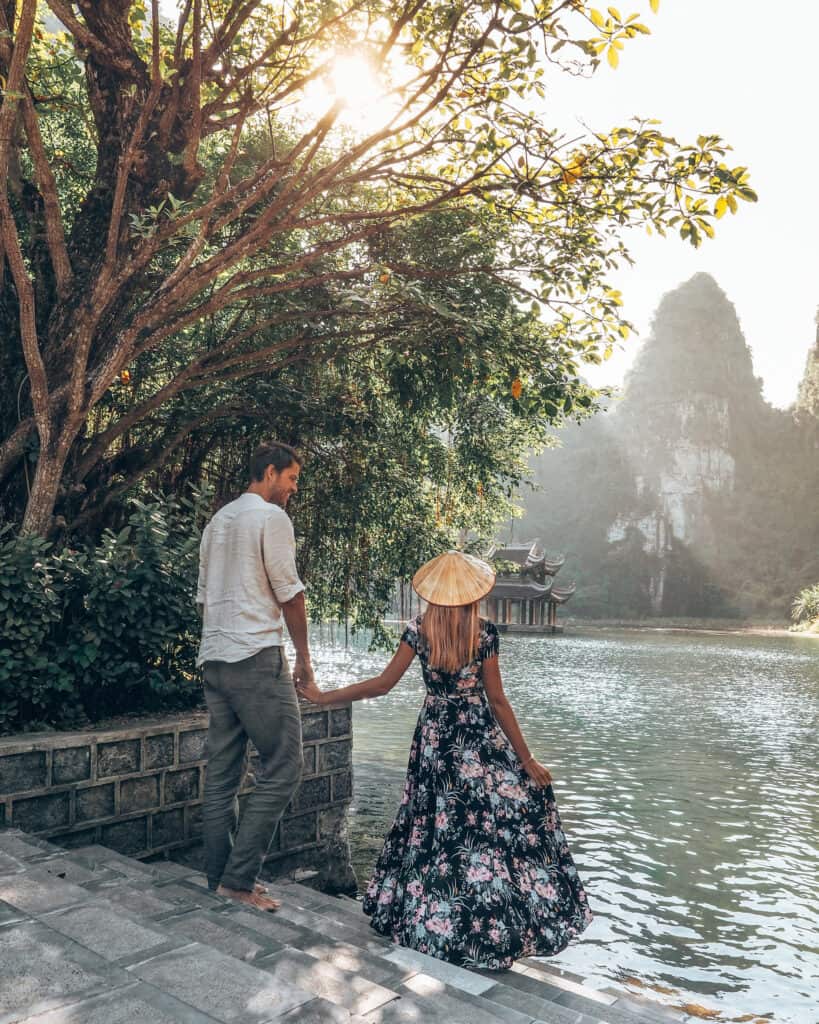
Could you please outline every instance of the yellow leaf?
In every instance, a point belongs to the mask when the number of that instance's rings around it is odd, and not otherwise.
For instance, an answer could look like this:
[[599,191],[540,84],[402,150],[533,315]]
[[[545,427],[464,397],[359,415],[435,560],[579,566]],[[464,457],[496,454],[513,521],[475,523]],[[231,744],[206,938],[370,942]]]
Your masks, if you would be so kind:
[[723,197],[719,197],[716,201],[714,209],[714,212],[717,219],[721,219],[727,211],[728,207],[727,199]]
[[590,9],[590,17],[595,26],[601,29],[604,21],[601,11],[595,9]]
[[650,7],[654,14],[658,13],[660,0],[650,0]]
[[619,62],[619,55],[614,45],[609,45],[607,52],[607,57],[609,65],[614,69],[618,68]]
[[611,6],[607,9],[610,16],[618,22],[621,22],[622,20],[621,14],[617,8]]

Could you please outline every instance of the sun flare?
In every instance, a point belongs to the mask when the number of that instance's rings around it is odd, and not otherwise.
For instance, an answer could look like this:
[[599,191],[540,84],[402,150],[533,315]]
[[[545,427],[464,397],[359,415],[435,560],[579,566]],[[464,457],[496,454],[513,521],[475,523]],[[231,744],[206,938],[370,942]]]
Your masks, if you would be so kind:
[[345,52],[332,55],[327,62],[328,70],[305,91],[304,104],[313,116],[321,116],[332,102],[341,106],[336,123],[360,133],[372,132],[388,124],[396,112],[395,98],[384,76],[375,67],[367,54],[358,52]]
[[384,91],[384,87],[371,64],[364,55],[346,54],[334,57],[332,70],[329,76],[329,86],[334,96],[353,112],[358,112],[381,97]]

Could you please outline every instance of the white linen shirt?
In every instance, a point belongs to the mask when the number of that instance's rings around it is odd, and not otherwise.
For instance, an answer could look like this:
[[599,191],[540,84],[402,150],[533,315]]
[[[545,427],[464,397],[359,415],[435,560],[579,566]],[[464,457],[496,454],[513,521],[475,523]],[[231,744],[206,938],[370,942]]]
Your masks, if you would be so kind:
[[267,502],[259,495],[247,492],[217,511],[202,534],[196,602],[202,606],[202,636],[196,665],[209,661],[235,662],[251,657],[266,648],[283,644],[283,616],[280,606],[305,589],[296,570],[294,533],[290,519],[280,506]]

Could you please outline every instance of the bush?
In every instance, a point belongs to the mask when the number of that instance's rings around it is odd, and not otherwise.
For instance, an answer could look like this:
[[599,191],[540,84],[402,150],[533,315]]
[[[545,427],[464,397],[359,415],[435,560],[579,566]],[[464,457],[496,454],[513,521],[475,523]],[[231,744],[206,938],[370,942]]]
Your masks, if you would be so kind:
[[796,623],[811,622],[819,619],[819,582],[813,586],[803,589],[794,600],[792,606],[792,617]]
[[194,603],[198,568],[199,527],[210,499],[199,492],[189,502],[170,499],[132,500],[128,525],[117,534],[107,530],[98,544],[59,550],[39,537],[13,537],[8,527],[0,533],[0,734],[49,727],[70,728],[116,715],[189,708],[200,704],[201,694],[195,663],[200,625]]

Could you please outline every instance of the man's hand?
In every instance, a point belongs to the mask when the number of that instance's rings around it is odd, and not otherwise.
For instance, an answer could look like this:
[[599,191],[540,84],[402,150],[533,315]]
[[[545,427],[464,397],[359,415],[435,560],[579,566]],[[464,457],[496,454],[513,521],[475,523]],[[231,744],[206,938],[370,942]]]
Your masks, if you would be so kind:
[[297,654],[293,671],[293,680],[298,690],[303,686],[311,683],[315,686],[315,681],[313,669],[310,661]]
[[312,677],[308,683],[302,683],[297,685],[297,691],[299,696],[315,704],[323,704],[325,695],[319,688]]

